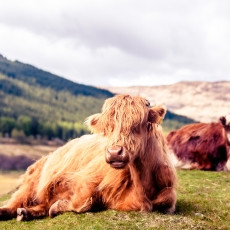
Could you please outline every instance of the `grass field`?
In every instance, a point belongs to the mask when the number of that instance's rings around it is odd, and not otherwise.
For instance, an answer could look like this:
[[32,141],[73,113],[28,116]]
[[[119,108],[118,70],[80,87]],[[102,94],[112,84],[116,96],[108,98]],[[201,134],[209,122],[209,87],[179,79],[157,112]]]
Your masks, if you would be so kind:
[[[16,220],[4,221],[0,222],[0,230],[10,230],[37,229],[35,230],[52,229],[54,230],[59,229],[81,229],[88,230],[93,229],[97,230],[104,229],[166,229],[174,230],[185,229],[209,229],[214,230],[219,229],[226,230],[230,230],[230,173],[220,172],[190,171],[182,170],[178,170],[178,177],[179,181],[178,190],[178,199],[176,209],[176,213],[173,215],[166,215],[155,212],[151,213],[129,212],[122,212],[110,210],[96,213],[86,213],[82,214],[68,213],[63,214],[53,219],[48,218],[26,222],[17,222]],[[5,195],[0,197],[0,203],[8,199],[10,195]],[[0,182],[1,187],[2,189],[1,180]]]

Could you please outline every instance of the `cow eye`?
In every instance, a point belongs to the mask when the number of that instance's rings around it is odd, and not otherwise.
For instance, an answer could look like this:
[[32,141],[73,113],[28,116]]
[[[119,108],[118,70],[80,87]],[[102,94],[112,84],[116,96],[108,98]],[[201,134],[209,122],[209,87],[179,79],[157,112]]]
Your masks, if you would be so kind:
[[146,101],[146,106],[149,107],[150,105],[150,103],[147,99]]

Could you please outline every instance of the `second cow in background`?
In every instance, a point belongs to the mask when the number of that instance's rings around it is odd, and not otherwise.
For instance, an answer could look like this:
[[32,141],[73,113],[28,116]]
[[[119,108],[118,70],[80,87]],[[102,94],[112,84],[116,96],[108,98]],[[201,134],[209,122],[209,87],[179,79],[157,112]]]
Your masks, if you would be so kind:
[[177,163],[175,164],[177,167],[193,169],[208,170],[218,171],[227,170],[226,166],[229,156],[229,146],[230,144],[228,136],[230,133],[230,124],[225,117],[220,117],[219,122],[205,123],[198,123],[186,125],[181,128],[177,130],[172,131],[168,134],[167,139],[169,146],[176,157]]

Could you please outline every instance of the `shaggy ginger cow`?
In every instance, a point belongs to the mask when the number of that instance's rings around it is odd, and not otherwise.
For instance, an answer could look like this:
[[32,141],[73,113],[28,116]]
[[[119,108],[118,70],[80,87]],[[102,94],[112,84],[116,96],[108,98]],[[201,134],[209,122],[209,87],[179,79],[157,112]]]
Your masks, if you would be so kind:
[[156,107],[150,108],[149,102],[143,98],[139,97],[132,97],[128,95],[119,95],[106,100],[102,109],[102,113],[93,115],[87,119],[87,123],[89,127],[94,134],[82,136],[81,138],[73,140],[49,155],[40,159],[28,168],[23,178],[22,184],[9,201],[8,204],[0,209],[0,219],[2,220],[17,217],[17,220],[28,220],[48,216],[53,217],[61,213],[68,211],[73,211],[79,213],[102,208],[128,211],[129,210],[150,211],[157,210],[169,213],[173,213],[175,209],[176,198],[175,183],[175,171],[169,161],[166,142],[161,132],[159,125],[166,112],[164,107]]

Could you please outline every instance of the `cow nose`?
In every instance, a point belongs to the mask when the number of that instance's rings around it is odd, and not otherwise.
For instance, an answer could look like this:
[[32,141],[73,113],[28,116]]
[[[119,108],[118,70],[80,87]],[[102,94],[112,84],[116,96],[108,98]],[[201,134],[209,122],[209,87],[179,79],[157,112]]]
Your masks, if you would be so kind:
[[115,145],[116,146],[111,146],[107,148],[107,151],[109,154],[114,156],[115,155],[121,155],[123,151],[123,148],[121,146]]

